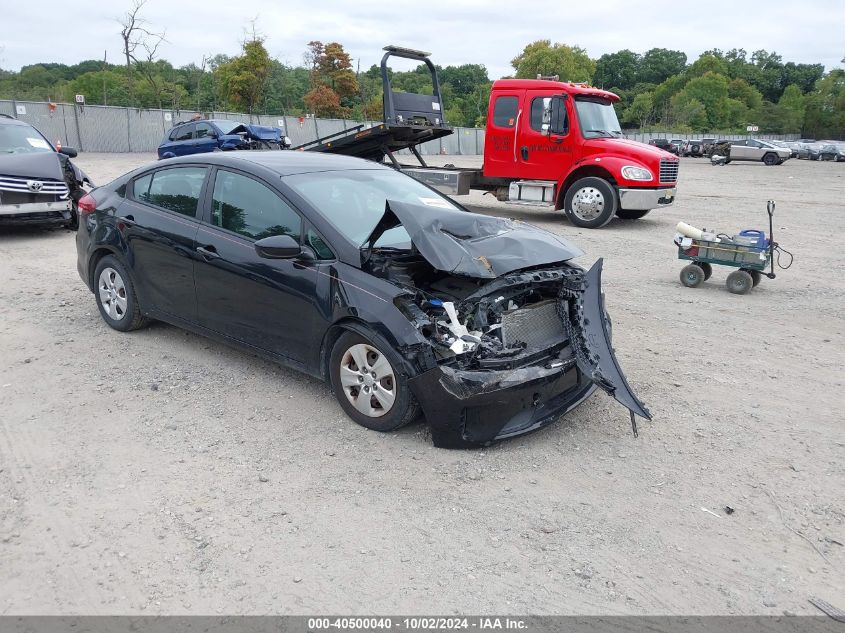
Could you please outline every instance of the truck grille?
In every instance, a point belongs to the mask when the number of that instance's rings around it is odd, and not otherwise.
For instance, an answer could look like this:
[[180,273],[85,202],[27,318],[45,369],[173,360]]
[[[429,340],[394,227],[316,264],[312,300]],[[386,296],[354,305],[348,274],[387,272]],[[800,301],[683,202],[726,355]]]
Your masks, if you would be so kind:
[[662,183],[675,183],[677,180],[679,168],[679,161],[662,159],[660,162],[659,181]]
[[69,194],[68,186],[62,181],[52,180],[30,179],[0,175],[0,191],[12,192],[25,194],[58,196],[65,199]]

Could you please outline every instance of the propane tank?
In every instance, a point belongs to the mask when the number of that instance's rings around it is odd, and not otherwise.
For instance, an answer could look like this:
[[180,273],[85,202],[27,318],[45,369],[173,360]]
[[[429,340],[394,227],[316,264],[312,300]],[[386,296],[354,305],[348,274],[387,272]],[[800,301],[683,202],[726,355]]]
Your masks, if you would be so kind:
[[679,222],[676,227],[676,231],[682,235],[690,238],[699,240],[702,239],[703,231],[697,228],[687,224],[683,222]]

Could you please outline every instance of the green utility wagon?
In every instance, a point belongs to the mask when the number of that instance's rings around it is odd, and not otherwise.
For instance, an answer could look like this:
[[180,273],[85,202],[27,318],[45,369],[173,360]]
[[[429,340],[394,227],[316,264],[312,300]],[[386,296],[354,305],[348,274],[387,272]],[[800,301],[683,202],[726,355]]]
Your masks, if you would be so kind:
[[[773,255],[778,246],[773,240],[772,221],[775,205],[774,201],[768,201],[767,208],[769,219],[769,239],[762,230],[743,230],[734,238],[720,235],[721,241],[694,239],[674,242],[678,247],[678,259],[692,261],[680,273],[681,284],[694,289],[711,276],[714,265],[726,266],[738,269],[727,275],[726,286],[730,292],[736,294],[746,294],[760,283],[763,276],[775,279]],[[771,272],[765,272],[768,267]]]

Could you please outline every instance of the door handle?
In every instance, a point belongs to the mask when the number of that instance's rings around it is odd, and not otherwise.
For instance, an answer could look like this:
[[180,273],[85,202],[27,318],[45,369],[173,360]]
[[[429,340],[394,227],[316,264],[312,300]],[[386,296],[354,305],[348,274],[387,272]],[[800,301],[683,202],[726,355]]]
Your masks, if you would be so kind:
[[528,160],[528,147],[524,145],[521,149],[521,154],[523,162]]
[[220,255],[216,252],[216,248],[210,244],[205,246],[196,247],[196,251],[207,261],[215,259],[220,258]]

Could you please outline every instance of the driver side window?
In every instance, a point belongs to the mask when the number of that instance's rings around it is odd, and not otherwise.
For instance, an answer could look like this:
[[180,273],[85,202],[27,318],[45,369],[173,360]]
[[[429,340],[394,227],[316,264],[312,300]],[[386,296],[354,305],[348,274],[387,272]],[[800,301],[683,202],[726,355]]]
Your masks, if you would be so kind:
[[[534,130],[546,134],[550,126],[550,118],[551,97],[534,97],[531,103],[530,118],[530,127]],[[562,124],[562,135],[568,134],[569,129],[568,120],[568,116],[564,107],[562,110],[563,119]]]
[[259,182],[241,174],[221,170],[216,174],[212,203],[212,224],[219,227],[257,241],[264,238],[276,235],[289,235],[299,242],[301,234],[301,217],[277,193]]

